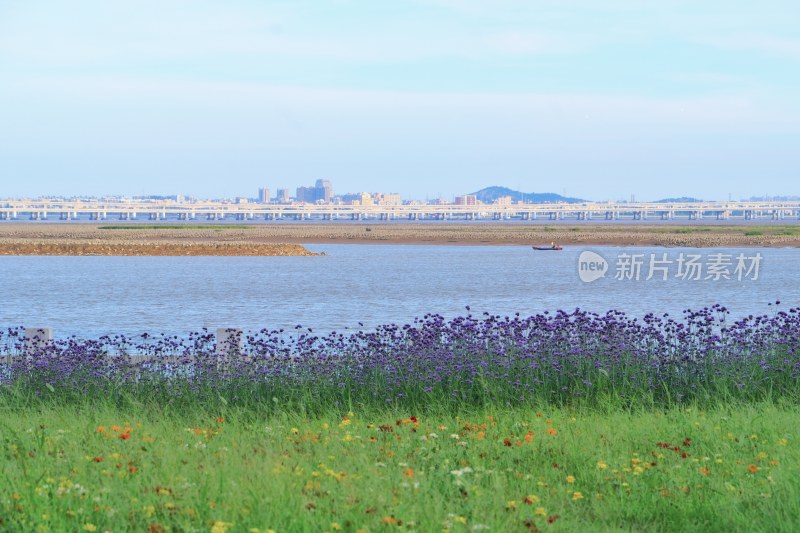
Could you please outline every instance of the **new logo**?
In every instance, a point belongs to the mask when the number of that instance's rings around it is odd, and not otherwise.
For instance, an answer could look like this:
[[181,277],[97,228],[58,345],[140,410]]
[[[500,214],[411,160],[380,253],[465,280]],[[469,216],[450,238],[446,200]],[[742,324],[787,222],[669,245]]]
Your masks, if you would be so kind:
[[608,263],[601,255],[591,251],[585,251],[580,254],[578,262],[578,273],[582,282],[589,283],[595,281],[600,278],[604,277],[609,268]]

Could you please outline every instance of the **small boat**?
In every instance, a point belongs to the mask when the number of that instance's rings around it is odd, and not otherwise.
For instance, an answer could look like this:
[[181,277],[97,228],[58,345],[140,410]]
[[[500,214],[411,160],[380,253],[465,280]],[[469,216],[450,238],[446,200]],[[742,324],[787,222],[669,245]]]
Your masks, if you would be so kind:
[[558,251],[564,249],[560,246],[554,244],[550,246],[533,246],[531,247],[535,250],[543,250],[541,251],[548,250],[553,250]]

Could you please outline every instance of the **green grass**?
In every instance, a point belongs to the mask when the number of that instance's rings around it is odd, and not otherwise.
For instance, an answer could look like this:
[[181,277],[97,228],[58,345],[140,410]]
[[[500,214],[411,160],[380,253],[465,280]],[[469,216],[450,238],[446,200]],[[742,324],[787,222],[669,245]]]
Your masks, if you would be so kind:
[[653,233],[680,234],[708,233],[717,234],[721,233],[732,234],[742,234],[747,236],[778,235],[795,236],[800,235],[800,226],[796,225],[762,225],[724,225],[702,226],[681,226],[647,227],[642,230]]
[[548,407],[516,409],[494,407],[422,413],[370,408],[352,413],[332,407],[311,417],[277,403],[239,409],[220,403],[209,411],[200,405],[176,410],[169,405],[95,402],[65,407],[51,401],[32,408],[0,401],[0,451],[3,467],[0,482],[0,531],[267,531],[386,531],[403,529],[427,531],[553,531],[794,531],[800,517],[800,415],[795,403],[722,404],[708,410],[686,407],[634,410],[597,406],[592,410]]
[[213,230],[234,229],[249,229],[253,226],[241,225],[213,225],[209,224],[201,225],[170,225],[166,224],[162,225],[153,225],[134,224],[130,225],[121,225],[99,226],[98,229],[109,230],[131,230],[154,229],[158,230],[165,229],[209,229]]

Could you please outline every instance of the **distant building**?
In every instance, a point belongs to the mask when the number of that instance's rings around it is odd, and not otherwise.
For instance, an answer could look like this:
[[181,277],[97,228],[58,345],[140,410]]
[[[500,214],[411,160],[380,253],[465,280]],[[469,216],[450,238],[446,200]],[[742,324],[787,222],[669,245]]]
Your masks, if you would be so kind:
[[497,205],[512,205],[514,199],[510,196],[503,196],[495,199],[494,204]]
[[318,179],[315,185],[317,200],[321,200],[325,203],[330,203],[333,197],[333,193],[331,184],[330,180]]
[[277,197],[276,199],[278,203],[289,203],[290,201],[290,197],[289,190],[285,188],[281,189],[277,189]]
[[270,189],[266,187],[258,188],[258,199],[259,203],[264,204],[269,203],[271,198],[270,195]]
[[245,197],[239,197],[235,198],[235,203],[238,204],[245,204],[249,203],[249,199]]
[[303,186],[296,189],[296,193],[295,197],[298,202],[305,203],[316,203],[316,193],[314,187],[307,187]]
[[298,202],[309,203],[330,203],[333,197],[333,193],[331,184],[329,180],[320,179],[316,181],[315,185],[312,187],[298,187],[296,191],[296,198]]
[[466,205],[471,206],[478,205],[477,196],[475,195],[464,195],[460,196],[455,196],[455,205]]
[[378,205],[401,205],[402,201],[400,195],[397,193],[375,193],[373,196],[374,203]]

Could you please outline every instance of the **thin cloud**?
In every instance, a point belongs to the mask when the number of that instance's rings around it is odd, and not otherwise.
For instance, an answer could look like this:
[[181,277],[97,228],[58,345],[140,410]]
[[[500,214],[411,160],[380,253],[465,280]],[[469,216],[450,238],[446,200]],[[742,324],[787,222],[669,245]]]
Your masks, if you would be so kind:
[[740,51],[746,51],[755,52],[767,55],[782,57],[800,60],[800,39],[794,39],[763,35],[741,35],[741,36],[707,39],[702,40],[703,43],[720,49]]

